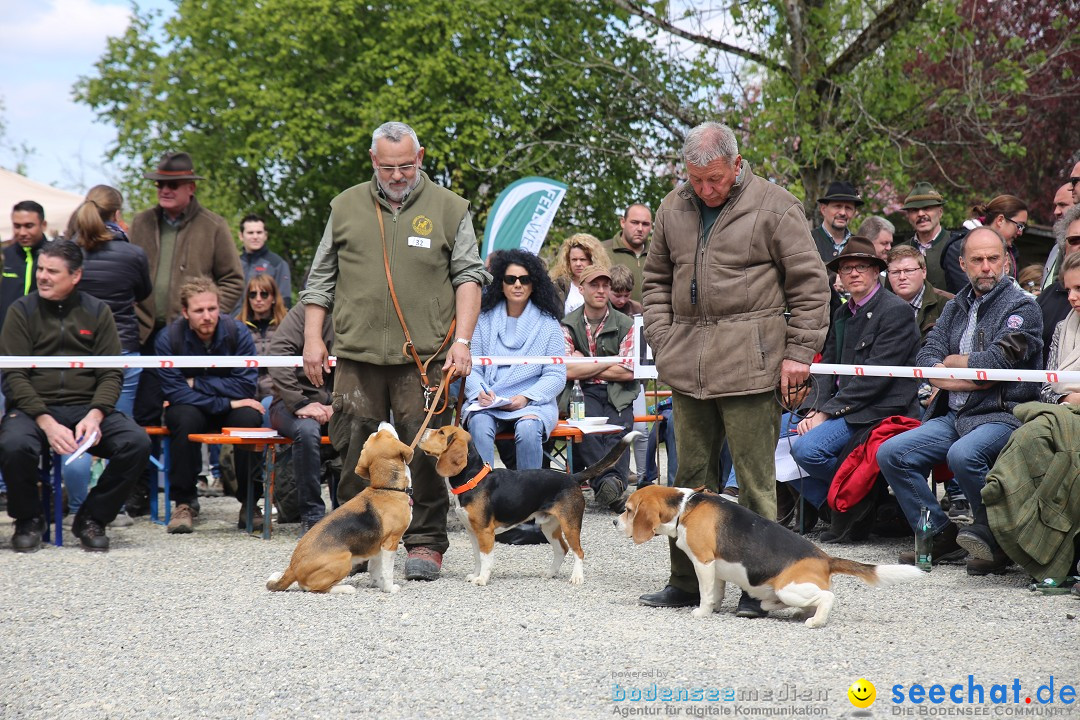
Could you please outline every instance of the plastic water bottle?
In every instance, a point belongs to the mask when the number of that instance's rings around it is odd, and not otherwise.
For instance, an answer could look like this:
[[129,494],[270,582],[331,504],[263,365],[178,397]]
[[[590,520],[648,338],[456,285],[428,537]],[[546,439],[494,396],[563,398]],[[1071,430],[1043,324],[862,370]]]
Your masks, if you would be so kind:
[[585,417],[585,405],[583,392],[579,381],[575,381],[571,394],[569,409],[569,419],[573,421],[582,421]]
[[921,505],[915,534],[916,552],[916,563],[920,569],[929,572],[932,566],[932,551],[933,537],[931,517],[928,507]]

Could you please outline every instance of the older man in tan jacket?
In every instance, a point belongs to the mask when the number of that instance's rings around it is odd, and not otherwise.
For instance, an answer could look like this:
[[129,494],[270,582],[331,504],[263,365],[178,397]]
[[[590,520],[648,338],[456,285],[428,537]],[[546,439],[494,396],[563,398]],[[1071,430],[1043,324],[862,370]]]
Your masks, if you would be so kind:
[[[780,407],[773,397],[778,384],[782,394],[806,381],[813,358],[823,345],[828,327],[829,291],[825,268],[812,240],[801,202],[784,189],[754,175],[739,154],[736,139],[729,127],[711,121],[689,131],[682,152],[689,180],[668,194],[656,213],[653,239],[645,269],[643,298],[647,339],[654,351],[660,379],[673,389],[673,417],[679,457],[676,485],[719,491],[719,454],[726,438],[740,487],[738,502],[772,521],[776,514],[774,450],[779,436]],[[659,607],[698,605],[697,581],[690,560],[671,543],[672,574],[665,589],[641,597],[642,604]],[[760,603],[744,593],[739,604],[740,617],[764,616]]]

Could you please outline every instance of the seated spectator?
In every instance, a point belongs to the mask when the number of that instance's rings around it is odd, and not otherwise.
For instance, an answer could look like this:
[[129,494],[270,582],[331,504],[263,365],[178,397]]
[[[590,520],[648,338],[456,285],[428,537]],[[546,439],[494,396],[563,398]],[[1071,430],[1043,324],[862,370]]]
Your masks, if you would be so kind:
[[1017,275],[1017,284],[1026,292],[1037,298],[1041,292],[1040,281],[1042,266],[1037,264],[1031,264],[1022,268]]
[[[255,345],[257,355],[270,355],[270,347],[275,333],[287,312],[283,298],[274,279],[268,275],[253,275],[247,283],[245,295],[239,314],[239,319],[249,330]],[[268,408],[272,399],[273,383],[268,368],[259,368],[256,397]]]
[[[991,572],[1003,572],[1010,559],[1020,563],[1028,573],[1039,580],[1049,577],[1061,583],[1075,566],[1078,550],[1073,543],[1080,532],[1080,512],[1072,499],[1080,495],[1080,464],[1074,459],[1080,428],[1080,419],[1070,407],[1080,405],[1080,383],[1055,381],[1042,384],[1040,396],[1041,404],[1032,403],[1016,409],[1022,424],[1002,451],[989,475],[982,493],[983,506],[975,515],[974,523],[958,533],[957,541]],[[1074,253],[1064,259],[1061,269],[1061,281],[1067,290],[1072,310],[1054,331],[1046,370],[1080,371],[1080,254]]]
[[[255,368],[184,368],[169,367],[159,369],[162,390],[169,404],[164,413],[172,447],[171,495],[176,506],[167,529],[170,534],[191,533],[196,512],[192,506],[196,499],[196,481],[201,465],[201,445],[189,441],[188,434],[220,431],[222,427],[258,427],[262,424],[263,406],[253,397],[256,390],[257,372]],[[204,277],[185,282],[180,291],[181,316],[159,333],[155,342],[156,354],[166,356],[252,356],[256,354],[253,338],[229,315],[220,313],[218,289],[212,281]],[[236,453],[237,498],[242,504],[237,527],[245,528],[247,488],[253,477],[256,454],[242,451]],[[255,525],[261,529],[263,515],[254,507]],[[256,488],[256,496],[261,495],[261,486]]]
[[[494,439],[498,432],[514,432],[517,470],[541,468],[543,458],[543,444],[558,423],[558,397],[566,383],[567,371],[564,365],[530,365],[478,365],[465,380],[466,405],[478,404],[481,409],[466,413],[465,422],[480,455],[489,465],[494,463]],[[565,342],[559,324],[560,307],[554,285],[547,276],[538,257],[524,250],[511,250],[500,254],[491,264],[493,283],[484,294],[480,314],[472,338],[471,351],[475,356],[562,356]],[[488,408],[497,397],[509,399],[509,404]]]
[[[946,460],[975,514],[981,507],[980,494],[987,472],[1014,429],[1021,424],[1011,412],[1018,404],[1037,398],[1037,387],[1030,383],[935,379],[930,382],[939,389],[921,426],[884,441],[876,455],[882,474],[893,490],[911,529],[917,528],[921,507],[929,508],[933,535],[933,563],[963,559],[968,552],[957,543],[958,528],[940,507],[926,479],[934,465]],[[1007,369],[1034,369],[1041,366],[1041,315],[1034,301],[1023,293],[1004,272],[1008,248],[1003,237],[991,228],[976,227],[962,240],[961,263],[969,278],[969,285],[948,304],[917,355],[916,366],[929,367]],[[968,562],[968,573],[983,574],[994,569],[975,557]],[[914,551],[900,554],[900,563],[915,564]]]
[[[801,420],[796,427],[797,436],[791,448],[791,455],[806,474],[798,487],[805,500],[820,509],[824,506],[835,474],[851,442],[860,442],[881,420],[894,415],[917,417],[917,383],[910,379],[868,376],[847,376],[815,375],[811,391],[800,407]],[[850,238],[841,253],[827,264],[827,268],[842,277],[851,298],[834,313],[823,350],[822,363],[829,364],[911,366],[919,345],[919,330],[908,302],[884,289],[879,281],[879,273],[888,266],[878,257],[872,241],[857,235]],[[921,258],[917,250],[909,247],[910,251]]]
[[927,275],[925,258],[918,250],[909,245],[901,245],[890,250],[887,257],[888,269],[887,274],[892,291],[907,303],[915,313],[916,320],[920,335],[920,345],[924,340],[939,318],[948,300],[952,299],[952,294],[936,288],[927,281]]
[[[1042,313],[1044,323],[1043,330],[1044,354],[1048,354],[1054,332],[1058,324],[1067,317],[1071,309],[1068,297],[1068,292],[1064,287],[1060,272],[1054,280],[1038,297],[1037,301]],[[1062,259],[1080,250],[1080,205],[1075,205],[1065,211],[1061,219],[1054,226],[1056,246],[1062,248]]]
[[[120,395],[123,373],[119,368],[55,369],[11,368],[2,372],[8,390],[6,414],[0,426],[0,468],[8,483],[8,514],[16,521],[12,545],[16,552],[31,552],[39,548],[46,525],[38,495],[38,467],[41,454],[51,449],[59,454],[73,454],[82,443],[96,436],[88,452],[111,460],[95,486],[88,493],[74,519],[72,531],[86,551],[108,551],[110,542],[104,528],[114,519],[149,458],[150,440],[144,431],[114,407]],[[13,302],[0,335],[0,345],[12,356],[53,356],[120,355],[121,343],[111,311],[104,302],[78,290],[84,254],[75,243],[63,240],[45,244],[38,256],[37,290]]]
[[556,263],[550,274],[559,294],[559,299],[564,316],[582,306],[584,302],[580,285],[582,272],[589,266],[597,265],[606,269],[611,267],[610,259],[597,238],[587,233],[577,233],[567,238],[561,246]]
[[[301,520],[301,535],[313,527],[326,513],[321,490],[321,438],[328,433],[328,423],[333,413],[332,404],[333,369],[325,373],[322,387],[314,387],[301,365],[295,368],[281,367],[268,368],[273,384],[273,401],[269,409],[270,423],[280,434],[293,440],[292,451],[293,475]],[[277,356],[302,356],[304,341],[305,309],[301,303],[288,312],[274,336],[267,354]],[[334,334],[331,314],[326,314],[321,332],[328,351],[332,352]]]
[[[632,348],[633,322],[629,317],[609,306],[610,280],[609,269],[594,265],[581,274],[580,280],[585,304],[562,319],[566,355],[581,357],[628,357]],[[559,404],[567,403],[573,381],[580,381],[584,395],[586,416],[606,416],[609,423],[622,426],[629,433],[633,424],[632,404],[640,389],[631,369],[622,363],[616,364],[572,364],[566,366],[568,384]],[[621,513],[623,505],[621,498],[628,484],[629,455],[624,454],[613,468],[591,482],[597,504]],[[586,434],[575,454],[586,467],[602,459],[620,439],[621,434]]]
[[[999,195],[986,204],[977,204],[971,208],[972,218],[962,224],[966,231],[985,226],[993,229],[1004,238],[1007,246],[1008,263],[1006,273],[1014,277],[1019,266],[1019,259],[1014,240],[1024,233],[1028,219],[1028,208],[1024,201],[1012,195]],[[968,277],[959,264],[961,239],[967,234],[962,232],[953,234],[945,245],[941,257],[941,264],[946,276],[946,289],[953,294],[958,293],[968,282]]]

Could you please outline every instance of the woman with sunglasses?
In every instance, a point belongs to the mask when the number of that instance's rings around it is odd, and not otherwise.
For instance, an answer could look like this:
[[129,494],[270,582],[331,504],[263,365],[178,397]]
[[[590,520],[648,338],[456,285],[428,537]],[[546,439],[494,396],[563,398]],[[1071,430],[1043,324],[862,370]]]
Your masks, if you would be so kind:
[[1015,277],[1019,267],[1019,258],[1014,242],[1025,231],[1028,218],[1028,207],[1024,201],[1012,195],[999,195],[989,202],[976,204],[971,209],[972,217],[963,223],[964,230],[955,234],[950,238],[942,252],[941,263],[946,275],[946,290],[955,294],[968,284],[968,277],[960,266],[961,244],[963,238],[975,227],[986,226],[993,229],[1004,238],[1009,253],[1007,273]]
[[[494,462],[494,440],[497,432],[514,430],[515,435],[516,469],[540,469],[543,456],[543,444],[558,421],[557,399],[566,382],[565,365],[477,365],[466,379],[466,425],[482,458],[490,464]],[[492,263],[491,270],[494,280],[483,296],[481,310],[471,343],[471,352],[477,356],[560,356],[564,354],[563,335],[558,319],[563,316],[555,288],[538,257],[524,250],[511,250],[499,254]]]
[[565,240],[559,251],[557,262],[551,273],[551,278],[554,282],[557,290],[560,310],[560,318],[582,306],[585,301],[580,289],[580,278],[585,269],[595,264],[607,268],[611,267],[611,263],[606,251],[595,236],[585,233],[576,233]]
[[[243,304],[240,309],[239,318],[248,328],[252,335],[258,355],[269,355],[269,347],[275,331],[287,312],[286,308],[275,281],[270,275],[259,274],[251,277],[248,283]],[[273,389],[273,384],[267,369],[259,368],[257,396],[268,407]]]

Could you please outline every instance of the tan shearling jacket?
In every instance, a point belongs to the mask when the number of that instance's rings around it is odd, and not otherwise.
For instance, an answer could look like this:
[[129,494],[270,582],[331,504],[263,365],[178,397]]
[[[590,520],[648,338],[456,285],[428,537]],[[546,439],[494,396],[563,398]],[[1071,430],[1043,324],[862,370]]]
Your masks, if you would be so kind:
[[[790,192],[754,175],[745,160],[738,179],[708,236],[704,237],[699,200],[687,183],[667,194],[656,213],[653,238],[644,271],[644,315],[646,336],[654,352],[660,379],[681,393],[700,399],[770,392],[779,383],[781,362],[785,358],[809,364],[823,345],[828,328],[829,292],[826,270],[811,237],[801,203]],[[691,299],[691,283],[696,279],[696,303]]]

